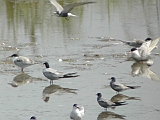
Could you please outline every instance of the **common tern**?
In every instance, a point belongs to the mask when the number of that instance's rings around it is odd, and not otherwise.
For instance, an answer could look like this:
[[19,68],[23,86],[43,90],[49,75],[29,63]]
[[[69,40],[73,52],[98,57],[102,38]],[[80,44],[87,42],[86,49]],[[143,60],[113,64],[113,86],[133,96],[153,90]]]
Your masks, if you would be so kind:
[[109,100],[102,98],[102,94],[100,93],[95,94],[97,95],[97,101],[100,106],[106,108],[106,109],[109,108],[113,108],[117,106],[125,105],[128,103],[122,102],[113,102]]
[[63,8],[59,3],[58,4],[56,0],[50,0],[51,4],[53,4],[56,8],[56,10],[58,10],[53,13],[59,17],[64,17],[73,16],[77,16],[69,12],[74,8],[74,7],[87,4],[94,3],[96,2],[84,2],[69,4],[67,5]]
[[32,120],[37,120],[35,116],[33,116],[29,119]]
[[12,59],[14,64],[21,68],[21,71],[24,72],[23,69],[26,67],[36,64],[34,61],[35,60],[32,60],[26,57],[17,55],[18,54],[14,54],[8,57],[12,57],[14,59]]
[[135,89],[141,87],[139,86],[127,86],[123,84],[116,82],[116,81],[115,77],[111,77],[111,81],[110,84],[111,88],[117,92],[121,92],[128,89]]
[[157,38],[153,40],[150,38],[146,39],[145,41],[140,47],[136,48],[132,48],[130,54],[131,52],[131,56],[134,60],[139,61],[147,61],[150,57],[151,51],[155,48],[159,41],[160,37],[158,38]]
[[50,84],[53,84],[53,80],[57,80],[61,78],[67,78],[74,77],[78,77],[79,75],[78,76],[76,72],[70,73],[66,73],[58,72],[57,70],[50,68],[49,63],[47,62],[42,63],[44,64],[46,68],[42,70],[43,74],[46,78],[50,79]]
[[84,108],[82,105],[81,107],[76,104],[75,105],[74,103],[73,108],[70,114],[70,118],[74,120],[82,120],[82,119],[84,115]]

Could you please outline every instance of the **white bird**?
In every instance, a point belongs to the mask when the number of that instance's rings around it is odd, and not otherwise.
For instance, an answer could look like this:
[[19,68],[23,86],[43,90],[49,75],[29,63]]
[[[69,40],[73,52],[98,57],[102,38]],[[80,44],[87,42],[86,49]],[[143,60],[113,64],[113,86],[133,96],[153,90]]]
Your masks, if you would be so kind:
[[82,119],[84,115],[84,107],[83,106],[79,107],[76,103],[75,105],[74,103],[73,108],[70,114],[70,118],[74,120],[82,120]]
[[33,116],[29,119],[32,120],[37,120],[35,116]]
[[148,61],[146,60],[150,59],[150,55],[152,50],[155,48],[159,41],[160,37],[153,40],[151,39],[150,38],[145,40],[145,41],[140,47],[136,48],[132,48],[130,54],[131,52],[131,56],[134,60],[139,61]]
[[18,54],[14,54],[8,57],[12,57],[14,59],[12,59],[14,64],[21,68],[22,73],[24,71],[22,70],[26,67],[36,64],[34,61],[35,60],[32,60],[26,57],[17,55]]
[[109,100],[102,98],[102,94],[100,93],[95,94],[97,95],[97,101],[101,107],[103,107],[107,109],[108,108],[115,108],[117,106],[125,105],[128,103],[122,102],[113,102]]
[[139,86],[127,86],[123,84],[116,82],[116,81],[115,77],[111,77],[111,80],[110,85],[112,89],[118,92],[121,92],[128,89],[135,89],[141,87]]
[[59,3],[58,4],[56,0],[50,0],[51,4],[53,4],[56,8],[57,11],[53,13],[55,14],[59,17],[65,17],[72,16],[76,16],[77,15],[73,15],[72,13],[69,13],[74,7],[86,4],[94,3],[96,2],[83,2],[77,3],[69,4],[63,8]]
[[46,63],[42,63],[46,66],[46,68],[42,70],[43,74],[46,78],[50,79],[50,84],[53,84],[53,80],[57,80],[61,78],[67,78],[74,77],[78,77],[79,75],[78,76],[76,72],[70,73],[66,73],[58,72],[57,70],[50,68],[49,63],[48,62],[44,62]]

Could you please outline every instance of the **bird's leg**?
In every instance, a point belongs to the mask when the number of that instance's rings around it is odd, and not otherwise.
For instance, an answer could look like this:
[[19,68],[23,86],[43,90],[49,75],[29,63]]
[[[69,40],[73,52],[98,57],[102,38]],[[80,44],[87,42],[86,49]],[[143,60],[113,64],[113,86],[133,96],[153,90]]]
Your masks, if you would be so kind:
[[22,67],[21,71],[24,72]]

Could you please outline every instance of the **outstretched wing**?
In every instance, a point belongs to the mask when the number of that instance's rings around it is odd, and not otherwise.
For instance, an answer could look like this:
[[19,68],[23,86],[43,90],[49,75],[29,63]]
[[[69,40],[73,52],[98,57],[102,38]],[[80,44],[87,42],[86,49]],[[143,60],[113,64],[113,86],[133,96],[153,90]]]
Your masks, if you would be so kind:
[[157,45],[160,39],[160,37],[158,38],[157,38],[151,41],[151,43],[149,47],[149,52],[151,52]]
[[[70,4],[64,7],[64,11],[63,9],[62,13],[68,13],[69,12],[75,7],[86,4],[94,3],[96,2],[79,2],[81,3],[76,3]],[[53,1],[55,0],[50,0]]]
[[50,0],[51,4],[53,4],[56,8],[57,12],[58,10],[60,14],[63,10],[63,8],[59,3],[58,4],[56,0]]

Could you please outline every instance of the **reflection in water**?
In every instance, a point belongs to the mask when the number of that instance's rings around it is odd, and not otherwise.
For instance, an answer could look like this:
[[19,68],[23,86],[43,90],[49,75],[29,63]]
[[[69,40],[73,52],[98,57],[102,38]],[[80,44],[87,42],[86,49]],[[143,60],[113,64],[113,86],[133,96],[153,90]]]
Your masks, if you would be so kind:
[[117,94],[115,95],[111,98],[112,103],[113,102],[124,102],[126,100],[140,100],[140,98],[138,97],[131,97],[121,94]]
[[45,88],[42,93],[43,99],[46,103],[47,101],[48,103],[50,95],[53,94],[57,94],[70,93],[76,94],[76,92],[75,92],[77,89],[64,88],[58,85],[52,84],[54,85],[52,85],[45,87]]
[[14,77],[12,83],[7,83],[9,84],[13,87],[19,87],[17,86],[27,84],[34,81],[42,81],[42,79],[38,78],[32,77],[25,73],[22,73]]
[[145,63],[135,62],[137,63],[134,63],[131,67],[132,71],[131,74],[133,77],[136,76],[141,76],[146,77],[152,80],[159,80],[158,76],[157,76],[155,72],[154,74],[154,72],[150,70],[149,66]]
[[102,112],[98,115],[97,120],[105,120],[117,118],[120,119],[126,119],[123,117],[127,117],[126,116],[117,114],[113,112],[107,111],[103,112]]

